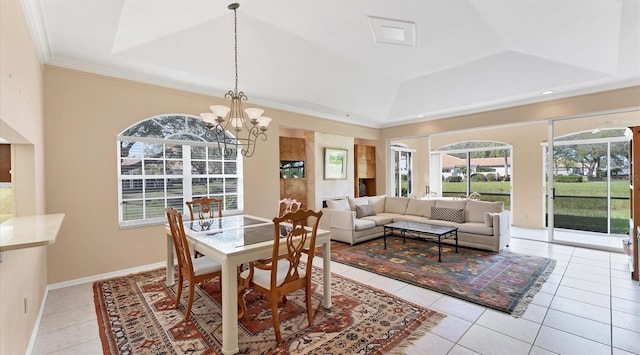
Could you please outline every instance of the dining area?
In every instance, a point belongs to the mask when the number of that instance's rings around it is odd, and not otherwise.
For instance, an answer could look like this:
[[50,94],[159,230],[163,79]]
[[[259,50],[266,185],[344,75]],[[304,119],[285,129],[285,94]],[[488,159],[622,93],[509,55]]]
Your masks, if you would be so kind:
[[[332,308],[331,289],[330,232],[318,228],[322,212],[302,209],[297,201],[290,199],[279,201],[277,215],[271,219],[245,214],[223,215],[223,200],[211,197],[203,197],[186,203],[189,213],[188,218],[172,207],[167,208],[166,243],[166,287],[177,283],[174,308],[181,310],[184,305],[184,324],[188,326],[196,289],[208,282],[213,283],[218,282],[221,289],[221,350],[225,355],[241,352],[238,344],[240,321],[248,317],[245,296],[249,291],[263,295],[268,301],[260,312],[272,321],[269,333],[278,344],[282,341],[279,315],[287,303],[287,295],[298,290],[304,290],[304,305],[308,326],[312,326],[317,305],[313,305],[311,294],[315,288],[321,288],[322,294],[321,306],[326,310]],[[322,284],[313,286],[312,279],[314,253],[318,246],[322,252]]]

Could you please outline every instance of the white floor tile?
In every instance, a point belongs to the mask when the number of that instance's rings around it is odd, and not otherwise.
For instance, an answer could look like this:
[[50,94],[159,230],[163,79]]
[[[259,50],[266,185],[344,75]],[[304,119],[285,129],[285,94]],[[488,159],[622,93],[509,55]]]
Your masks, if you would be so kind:
[[407,285],[394,293],[397,296],[415,303],[426,307],[430,307],[434,302],[443,297],[443,295],[439,293],[412,285]]
[[608,282],[606,283],[590,281],[585,280],[571,277],[564,276],[562,280],[561,285],[598,293],[606,295],[611,295],[611,288]]
[[409,354],[430,354],[437,355],[441,354],[443,355],[448,354],[455,344],[455,343],[436,335],[429,333],[415,342],[413,345],[408,347],[404,349],[404,353]]
[[634,332],[629,330],[616,327],[613,327],[613,346],[618,349],[619,349],[636,354],[640,354],[640,333]]
[[623,328],[629,330],[640,333],[640,315],[636,315],[628,313],[617,311],[612,311],[612,325],[619,328]]
[[640,315],[640,302],[636,302],[616,297],[611,298],[612,305],[612,309],[618,311],[624,312],[636,315]]
[[378,275],[367,282],[374,287],[385,291],[389,293],[395,293],[407,285],[405,282],[403,282],[383,276]]
[[444,319],[435,327],[431,331],[432,333],[440,336],[450,341],[457,342],[472,325],[473,323],[451,315],[449,315]]
[[611,313],[610,309],[596,306],[585,303],[561,297],[554,297],[550,309],[553,309],[567,313],[580,316],[600,322],[610,324]]
[[550,355],[557,354],[557,353],[535,346],[534,345],[532,349],[529,354],[530,355]]
[[460,340],[458,344],[481,354],[502,354],[506,355],[519,354],[527,354],[530,350],[532,345],[528,343],[478,325],[473,325],[465,335]]
[[615,297],[621,298],[632,301],[639,302],[640,302],[640,286],[633,288],[628,288],[612,286],[611,288],[612,290],[612,295]]
[[567,298],[594,305],[605,308],[611,308],[611,298],[610,296],[597,293],[560,285],[556,293],[556,296]]
[[478,354],[478,353],[466,348],[456,344],[448,354],[449,355],[471,355]]
[[516,318],[510,315],[492,310],[486,310],[475,323],[490,329],[523,341],[532,344],[534,341],[541,324],[522,318]]
[[39,330],[39,334],[42,334],[51,331],[71,326],[91,320],[96,320],[97,316],[95,312],[95,305],[81,305],[74,309],[58,312],[45,314],[41,319]]
[[611,351],[611,347],[604,344],[600,343],[549,327],[543,326],[534,344],[535,345],[544,349],[560,354],[571,354],[610,355]]
[[611,345],[611,326],[608,324],[602,323],[581,317],[551,309],[547,314],[544,320],[543,325],[586,338],[605,344]]
[[71,326],[50,331],[42,334],[38,334],[34,347],[33,355],[46,354],[67,349],[79,344],[85,343],[99,338],[97,322],[93,320]]
[[471,303],[447,296],[443,296],[431,305],[430,308],[448,314],[458,317],[471,322],[475,322],[485,310],[485,308]]
[[546,307],[541,306],[534,304],[529,304],[528,308],[522,316],[522,318],[541,324],[543,322],[544,318],[545,317],[548,310],[548,306]]
[[101,339],[95,339],[88,342],[79,344],[56,352],[51,353],[50,355],[98,355],[103,354]]

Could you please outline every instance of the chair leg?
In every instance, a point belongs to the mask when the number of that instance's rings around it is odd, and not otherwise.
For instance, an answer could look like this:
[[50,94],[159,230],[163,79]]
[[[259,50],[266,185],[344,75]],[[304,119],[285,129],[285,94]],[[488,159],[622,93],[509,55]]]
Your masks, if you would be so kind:
[[243,319],[246,313],[246,304],[244,296],[246,290],[244,286],[243,288],[243,284],[241,280],[238,283],[238,320],[239,320]]
[[189,294],[187,306],[185,313],[184,321],[187,322],[189,319],[195,292],[195,284],[189,284]]
[[279,324],[279,317],[278,312],[277,297],[273,297],[270,299],[271,303],[272,317],[274,328],[274,329],[276,340],[279,344],[280,343],[282,339]]
[[182,294],[183,279],[182,275],[179,275],[178,279],[177,290],[175,306],[174,308],[176,309],[179,308],[181,296]]
[[313,312],[311,294],[311,290],[310,286],[305,288],[306,300],[307,313],[308,319],[308,323],[310,327],[312,325],[313,317]]

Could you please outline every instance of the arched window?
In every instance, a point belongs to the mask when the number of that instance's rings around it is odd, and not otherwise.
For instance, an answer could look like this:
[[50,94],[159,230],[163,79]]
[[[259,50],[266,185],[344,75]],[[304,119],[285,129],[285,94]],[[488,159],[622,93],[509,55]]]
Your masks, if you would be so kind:
[[233,149],[221,152],[214,134],[208,129],[199,117],[180,114],[167,114],[153,117],[140,122],[124,130],[117,136],[119,221],[120,227],[161,223],[165,223],[165,208],[172,207],[185,212],[185,202],[197,197],[212,196],[224,199],[224,211],[242,210],[243,206],[241,191],[242,159],[238,159],[238,153]]

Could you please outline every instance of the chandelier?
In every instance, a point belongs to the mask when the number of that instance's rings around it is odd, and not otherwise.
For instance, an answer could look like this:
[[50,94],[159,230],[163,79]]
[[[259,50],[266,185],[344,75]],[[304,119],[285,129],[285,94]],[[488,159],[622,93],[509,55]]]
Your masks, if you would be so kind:
[[265,142],[267,138],[266,132],[272,119],[271,118],[262,116],[264,110],[257,108],[252,108],[242,109],[242,101],[247,101],[247,97],[242,91],[238,91],[238,65],[237,26],[237,15],[236,11],[239,7],[239,3],[233,3],[227,6],[234,14],[235,88],[227,92],[224,97],[231,100],[230,107],[221,105],[211,105],[209,109],[213,112],[201,113],[200,116],[209,129],[215,134],[221,153],[228,155],[239,150],[244,157],[251,157],[255,151],[257,139],[260,138]]

